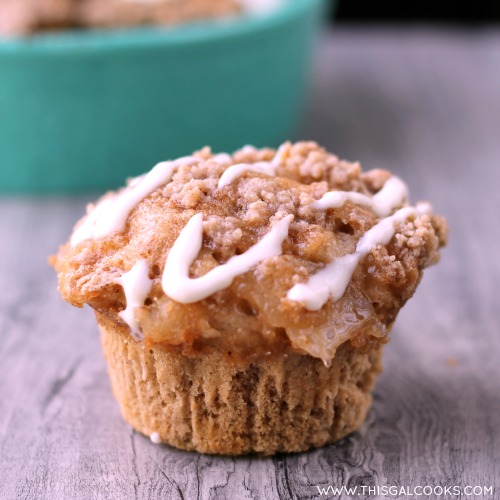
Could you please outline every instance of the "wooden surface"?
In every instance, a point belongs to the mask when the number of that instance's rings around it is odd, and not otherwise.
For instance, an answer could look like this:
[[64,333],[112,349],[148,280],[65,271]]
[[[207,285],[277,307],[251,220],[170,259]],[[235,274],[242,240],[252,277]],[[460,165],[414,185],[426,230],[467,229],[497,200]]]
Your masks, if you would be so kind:
[[112,397],[92,313],[71,308],[58,297],[54,272],[47,266],[46,258],[68,236],[72,223],[81,215],[86,198],[0,199],[0,499],[131,499],[230,499],[319,498],[316,486],[391,485],[401,486],[474,485],[497,487],[494,495],[483,498],[500,498],[500,302],[498,297],[500,229],[500,31],[365,30],[344,28],[324,37],[320,45],[306,120],[300,136],[315,139],[345,158],[362,161],[366,167],[387,167],[410,182],[414,202],[422,197],[433,201],[437,212],[447,215],[451,228],[451,238],[440,265],[427,271],[415,298],[403,309],[385,352],[385,369],[376,388],[374,406],[363,429],[338,444],[308,453],[266,459],[252,458],[237,459],[202,456],[153,444],[126,426]]

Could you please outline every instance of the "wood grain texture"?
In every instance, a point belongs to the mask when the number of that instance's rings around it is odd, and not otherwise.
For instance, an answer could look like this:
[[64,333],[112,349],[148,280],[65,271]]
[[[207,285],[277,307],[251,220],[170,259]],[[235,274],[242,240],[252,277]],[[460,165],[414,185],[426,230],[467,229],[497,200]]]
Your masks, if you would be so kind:
[[122,420],[111,394],[94,319],[90,311],[79,311],[62,302],[56,290],[56,277],[45,260],[67,237],[75,220],[83,213],[85,198],[0,199],[0,499],[310,499],[319,497],[316,486],[340,485],[480,485],[497,487],[493,498],[500,498],[500,303],[496,287],[500,279],[499,243],[500,181],[500,32],[488,31],[454,31],[363,29],[339,29],[325,36],[319,45],[306,121],[298,136],[316,140],[345,158],[362,161],[365,167],[387,167],[409,181],[414,199],[432,199],[437,212],[446,214],[453,231],[441,264],[427,272],[417,294],[402,311],[385,354],[385,369],[376,388],[374,405],[365,427],[338,444],[307,453],[271,458],[218,458],[157,446],[134,432]]

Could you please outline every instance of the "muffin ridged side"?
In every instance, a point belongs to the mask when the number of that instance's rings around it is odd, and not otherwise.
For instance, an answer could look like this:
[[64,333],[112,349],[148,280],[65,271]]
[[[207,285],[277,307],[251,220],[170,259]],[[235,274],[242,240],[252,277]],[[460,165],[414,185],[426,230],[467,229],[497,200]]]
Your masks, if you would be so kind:
[[192,356],[166,351],[158,347],[149,348],[131,338],[124,327],[107,319],[98,313],[103,349],[107,361],[114,394],[128,423],[147,436],[157,431],[163,442],[182,449],[217,454],[237,454],[256,453],[268,455],[278,452],[297,452],[320,446],[340,439],[361,426],[372,401],[371,392],[377,375],[381,370],[381,349],[374,349],[364,352],[346,343],[339,348],[329,369],[320,360],[303,354],[287,354],[275,355],[244,365],[217,351],[199,356]]

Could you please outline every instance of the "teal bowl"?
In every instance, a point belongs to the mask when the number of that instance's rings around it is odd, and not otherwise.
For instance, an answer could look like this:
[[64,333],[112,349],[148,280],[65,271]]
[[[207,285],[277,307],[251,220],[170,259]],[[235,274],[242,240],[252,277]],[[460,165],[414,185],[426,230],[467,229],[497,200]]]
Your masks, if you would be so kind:
[[141,29],[101,32],[93,31],[40,35],[27,39],[0,42],[0,193],[73,192],[116,187],[127,177],[142,173],[159,161],[185,155],[208,144],[216,151],[231,151],[246,144],[275,146],[292,134],[300,116],[307,77],[309,56],[324,4],[321,0],[288,0],[283,8],[266,17],[243,16],[230,22],[197,23],[169,29]]

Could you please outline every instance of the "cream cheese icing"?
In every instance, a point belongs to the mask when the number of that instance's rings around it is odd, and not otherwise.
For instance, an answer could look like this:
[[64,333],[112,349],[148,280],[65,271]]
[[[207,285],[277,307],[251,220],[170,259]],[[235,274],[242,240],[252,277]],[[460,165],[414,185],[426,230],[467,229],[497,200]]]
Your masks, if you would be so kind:
[[[105,200],[96,206],[74,234],[71,240],[73,246],[88,238],[100,239],[116,232],[124,232],[128,217],[135,206],[160,186],[170,182],[176,169],[182,166],[201,162],[199,158],[188,156],[172,161],[162,162],[158,164],[137,183],[132,182],[129,187],[113,197]],[[105,203],[104,207],[100,206]]]
[[371,197],[357,192],[337,191],[333,191],[326,193],[323,197],[312,204],[312,206],[318,209],[340,208],[346,201],[350,201],[355,204],[365,206],[373,210],[376,215],[380,217],[385,217],[391,214],[395,208],[402,205],[407,201],[408,195],[408,189],[406,184],[396,176],[391,176],[385,183],[381,190]]
[[396,230],[396,223],[401,223],[411,216],[418,216],[431,213],[432,209],[429,203],[420,203],[415,207],[405,207],[378,222],[363,235],[358,242],[355,252],[335,259],[314,275],[305,283],[296,284],[287,294],[288,300],[299,302],[308,309],[314,311],[318,310],[326,303],[330,296],[334,301],[338,301],[343,295],[359,262],[376,246],[388,244]]
[[178,237],[168,255],[162,278],[162,286],[166,295],[178,302],[185,303],[193,303],[201,300],[229,286],[235,277],[248,271],[253,267],[267,258],[282,254],[282,243],[288,236],[288,228],[295,216],[288,215],[278,222],[274,224],[270,231],[257,243],[242,254],[233,256],[225,263],[213,269],[201,277],[193,279],[189,277],[189,269],[196,258],[202,246],[203,228],[203,214],[196,214],[191,218]]
[[[229,185],[246,172],[252,172],[275,177],[277,168],[283,161],[286,151],[289,147],[291,143],[283,143],[277,151],[272,161],[268,162],[257,162],[249,164],[247,163],[239,163],[231,166],[225,170],[218,182],[218,188],[222,188]],[[251,148],[256,149],[251,146],[245,146],[242,151],[246,148]]]
[[94,238],[94,228],[97,221],[111,205],[115,197],[110,197],[103,200],[95,206],[91,204],[87,206],[87,215],[83,222],[79,225],[73,233],[70,240],[70,245],[75,246],[82,241]]
[[271,162],[257,162],[252,164],[242,163],[236,164],[231,166],[224,172],[219,180],[218,184],[218,188],[222,188],[232,184],[233,181],[238,178],[242,175],[247,172],[251,172],[258,173],[270,176],[274,176],[276,168]]
[[161,442],[161,438],[158,432],[152,432],[150,436],[150,440],[155,444],[160,444]]
[[126,272],[119,278],[115,282],[123,287],[126,300],[126,308],[119,313],[119,317],[129,326],[132,335],[136,340],[140,341],[144,338],[139,324],[135,317],[134,312],[136,308],[142,306],[151,289],[153,281],[149,277],[149,265],[146,260],[142,259],[137,261],[130,271]]
[[232,159],[230,155],[226,153],[220,153],[216,155],[215,155],[212,159],[219,164],[225,166],[229,165],[232,163]]

